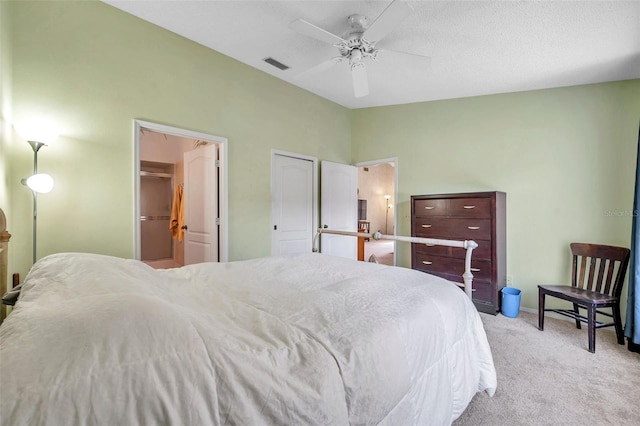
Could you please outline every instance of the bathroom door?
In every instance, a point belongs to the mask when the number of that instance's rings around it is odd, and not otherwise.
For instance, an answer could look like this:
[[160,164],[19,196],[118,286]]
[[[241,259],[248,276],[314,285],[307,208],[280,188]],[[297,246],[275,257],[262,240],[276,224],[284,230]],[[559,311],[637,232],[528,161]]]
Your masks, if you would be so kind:
[[217,154],[217,146],[212,143],[184,153],[184,236],[185,264],[189,264],[218,261],[218,227],[217,223],[218,215],[217,170],[216,166]]

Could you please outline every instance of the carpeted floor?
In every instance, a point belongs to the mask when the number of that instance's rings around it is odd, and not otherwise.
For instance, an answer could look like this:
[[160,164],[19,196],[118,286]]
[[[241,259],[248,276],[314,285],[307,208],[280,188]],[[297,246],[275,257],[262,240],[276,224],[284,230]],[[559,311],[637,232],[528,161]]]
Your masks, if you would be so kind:
[[454,422],[454,426],[471,425],[580,425],[591,424],[622,425],[640,425],[640,354],[629,352],[626,345],[617,345],[613,329],[601,329],[596,332],[596,354],[588,353],[586,329],[577,330],[573,322],[545,317],[545,331],[537,330],[537,315],[520,311],[518,318],[481,314],[493,355],[497,372],[498,386],[496,393],[492,398],[483,393],[476,395],[465,412]]

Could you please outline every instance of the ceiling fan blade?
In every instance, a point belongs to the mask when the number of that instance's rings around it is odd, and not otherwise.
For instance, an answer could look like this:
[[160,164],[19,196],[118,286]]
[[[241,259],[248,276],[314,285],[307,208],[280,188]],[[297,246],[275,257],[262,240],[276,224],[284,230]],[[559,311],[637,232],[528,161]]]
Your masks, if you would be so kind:
[[371,42],[378,42],[386,35],[397,27],[399,23],[407,17],[413,10],[411,6],[399,0],[394,0],[369,27],[364,33],[362,37]]
[[327,60],[320,63],[295,75],[294,78],[299,78],[318,73],[328,69],[338,63],[342,62],[346,58],[339,56]]
[[432,58],[429,56],[399,51],[391,50],[381,49],[376,52],[376,59],[385,61],[388,57],[390,60],[406,58],[413,59],[420,61],[420,65],[426,66],[430,65]]
[[366,69],[364,64],[360,62],[356,62],[351,64],[351,70],[354,94],[357,98],[366,96],[369,94],[368,79]]
[[298,19],[290,23],[289,28],[297,32],[298,33],[317,40],[334,45],[344,41],[341,37],[335,35],[302,19]]

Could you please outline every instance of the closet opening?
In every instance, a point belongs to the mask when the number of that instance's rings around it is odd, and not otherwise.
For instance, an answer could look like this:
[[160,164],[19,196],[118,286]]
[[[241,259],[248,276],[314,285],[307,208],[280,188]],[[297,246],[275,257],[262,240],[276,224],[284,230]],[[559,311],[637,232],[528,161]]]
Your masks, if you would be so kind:
[[136,204],[135,221],[135,246],[136,258],[155,268],[162,269],[178,267],[194,263],[226,261],[228,254],[227,242],[226,139],[191,131],[136,120],[135,187]]

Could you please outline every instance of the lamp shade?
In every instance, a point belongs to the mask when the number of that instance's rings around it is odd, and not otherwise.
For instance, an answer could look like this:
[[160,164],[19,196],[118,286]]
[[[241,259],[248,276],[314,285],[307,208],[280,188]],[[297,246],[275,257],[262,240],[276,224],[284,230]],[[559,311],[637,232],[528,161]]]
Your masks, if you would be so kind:
[[26,179],[25,183],[29,188],[35,192],[40,193],[46,193],[50,192],[53,188],[54,182],[51,176],[43,173],[33,175]]
[[45,144],[49,144],[57,139],[59,135],[58,131],[51,124],[43,122],[33,123],[26,123],[22,122],[20,123],[14,123],[13,126],[19,136],[29,141],[39,142]]

